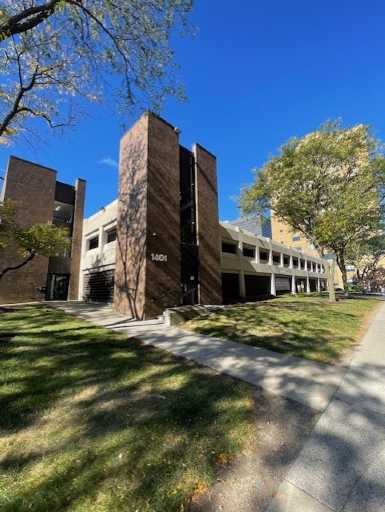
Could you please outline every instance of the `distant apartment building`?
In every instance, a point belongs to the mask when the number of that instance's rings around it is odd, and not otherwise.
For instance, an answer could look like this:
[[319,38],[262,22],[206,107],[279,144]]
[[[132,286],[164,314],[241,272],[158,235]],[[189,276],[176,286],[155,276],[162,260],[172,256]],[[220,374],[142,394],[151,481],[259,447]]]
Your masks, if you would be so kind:
[[[49,258],[37,256],[24,267],[14,272],[10,272],[4,276],[0,283],[0,303],[7,303],[33,301],[45,299],[52,300],[58,300],[77,299],[79,294],[79,277],[85,193],[85,180],[78,179],[74,186],[57,181],[57,171],[13,156],[9,160],[0,198],[1,201],[11,201],[15,205],[17,222],[23,227],[28,228],[34,224],[47,223],[68,227],[71,239],[71,247],[68,254]],[[21,262],[22,258],[12,247],[6,250],[2,250],[0,264],[1,268]]]
[[[271,221],[272,239],[280,243],[297,250],[302,251],[315,256],[320,256],[319,253],[311,242],[300,232],[296,232],[286,223],[277,218],[273,211],[271,217]],[[334,284],[336,288],[343,288],[342,274],[336,264],[335,266]],[[348,282],[352,282],[356,274],[356,269],[352,266],[348,266],[347,269]],[[332,254],[325,254],[323,258],[329,261],[334,257]]]

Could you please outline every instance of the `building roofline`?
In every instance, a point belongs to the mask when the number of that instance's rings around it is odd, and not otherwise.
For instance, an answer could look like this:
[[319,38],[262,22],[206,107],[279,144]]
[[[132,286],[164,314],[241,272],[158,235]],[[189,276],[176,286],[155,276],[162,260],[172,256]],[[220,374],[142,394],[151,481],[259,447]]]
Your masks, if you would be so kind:
[[208,154],[216,160],[217,159],[216,155],[215,155],[206,148],[199,143],[195,142],[193,145],[193,147],[196,146],[200,149],[207,153]]
[[290,251],[296,254],[300,257],[305,257],[309,259],[321,261],[326,261],[322,256],[317,256],[311,255],[304,251],[287,246],[276,241],[272,239],[261,235],[257,235],[242,228],[232,225],[228,225],[226,221],[221,221],[220,224],[225,230],[243,234],[249,237],[251,237],[266,243],[267,242],[271,244],[272,248],[277,247]]
[[9,160],[10,161],[13,159],[18,160],[44,169],[55,173],[56,175],[58,172],[58,171],[52,168],[45,166],[33,161],[18,157],[14,155],[10,155]]
[[157,119],[174,130],[175,130],[179,129],[177,127],[173,125],[162,117],[154,112],[150,110],[146,110],[143,115],[151,116]]
[[89,216],[88,217],[84,217],[84,221],[87,221],[104,211],[108,208],[113,207],[111,206],[118,202],[118,198],[116,198],[116,199],[109,203],[105,206],[100,208]]

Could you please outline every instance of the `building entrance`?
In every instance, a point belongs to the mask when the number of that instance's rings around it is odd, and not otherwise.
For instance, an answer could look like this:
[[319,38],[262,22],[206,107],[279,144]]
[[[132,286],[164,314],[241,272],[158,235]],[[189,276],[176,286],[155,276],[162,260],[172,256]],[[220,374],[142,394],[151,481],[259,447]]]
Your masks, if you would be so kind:
[[68,295],[69,279],[69,274],[49,274],[47,284],[47,300],[67,300]]

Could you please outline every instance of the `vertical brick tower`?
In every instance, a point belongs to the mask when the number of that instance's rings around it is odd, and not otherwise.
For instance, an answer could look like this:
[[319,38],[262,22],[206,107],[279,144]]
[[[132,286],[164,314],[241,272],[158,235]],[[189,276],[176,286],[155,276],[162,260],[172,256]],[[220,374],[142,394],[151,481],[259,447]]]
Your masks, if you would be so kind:
[[139,318],[152,318],[163,312],[165,308],[190,303],[219,303],[221,298],[219,231],[217,203],[216,170],[215,157],[196,144],[192,153],[179,145],[179,131],[162,119],[151,113],[145,113],[121,140],[120,155],[120,173],[118,219],[118,235],[114,303],[118,311]]

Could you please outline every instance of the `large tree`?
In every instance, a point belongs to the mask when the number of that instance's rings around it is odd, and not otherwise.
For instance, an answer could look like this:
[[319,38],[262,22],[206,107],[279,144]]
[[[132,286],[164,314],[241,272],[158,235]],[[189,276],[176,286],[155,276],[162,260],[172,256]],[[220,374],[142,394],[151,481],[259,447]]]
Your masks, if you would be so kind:
[[26,120],[33,118],[42,120],[51,127],[70,124],[76,119],[80,107],[73,101],[79,97],[96,100],[108,97],[120,107],[125,108],[135,105],[158,109],[166,95],[184,95],[175,75],[176,67],[170,41],[176,26],[186,27],[188,13],[192,5],[192,0],[1,0],[0,8],[0,142],[6,142],[10,137],[26,129]]
[[331,252],[335,254],[337,264],[341,271],[345,290],[347,283],[347,275],[346,268],[348,252],[354,244],[358,244],[381,231],[385,196],[385,161],[381,144],[371,136],[368,126],[358,125],[349,129],[343,129],[338,121],[323,125],[318,131],[301,138],[293,138],[281,148],[279,155],[273,158],[257,171],[255,183],[244,189],[241,198],[241,207],[246,212],[261,212],[271,209],[277,217],[302,234],[312,243],[320,253]]
[[385,258],[385,235],[383,232],[375,235],[350,246],[347,255],[347,260],[349,264],[353,264],[356,269],[356,275],[357,283],[364,288],[369,288],[376,287],[375,283],[378,279],[383,280],[384,269],[383,266]]
[[[0,281],[4,276],[10,272],[14,272],[26,266],[37,256],[43,256],[47,257],[61,255],[69,246],[68,229],[61,227],[57,227],[51,224],[37,224],[27,227],[22,226],[17,220],[16,209],[16,205],[8,201],[6,202],[0,202]],[[11,250],[12,257],[11,261],[7,256]]]

